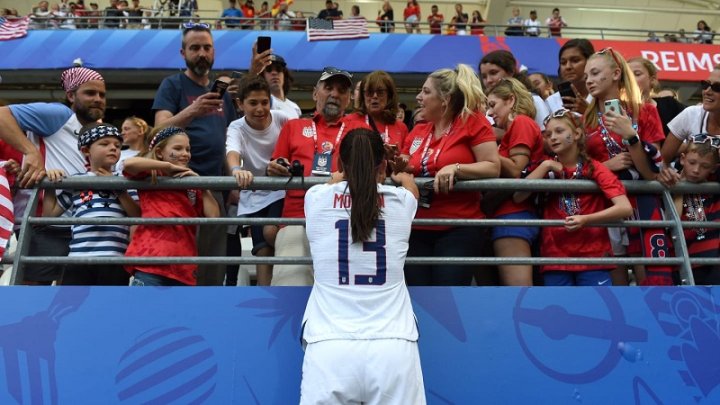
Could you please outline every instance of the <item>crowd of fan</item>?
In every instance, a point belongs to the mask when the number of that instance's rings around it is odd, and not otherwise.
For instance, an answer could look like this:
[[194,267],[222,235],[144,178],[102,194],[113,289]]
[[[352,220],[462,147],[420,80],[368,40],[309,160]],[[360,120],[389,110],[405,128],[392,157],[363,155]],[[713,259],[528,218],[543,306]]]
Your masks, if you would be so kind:
[[[102,10],[95,1],[86,6],[84,0],[62,1],[51,6],[44,0],[33,7],[29,15],[32,19],[32,28],[39,29],[110,28],[123,28],[146,29],[162,27],[177,27],[177,22],[163,25],[158,16],[165,15],[187,20],[199,20],[197,0],[183,0],[165,2],[158,10],[140,4],[140,0],[131,0],[132,6],[125,0],[110,0],[110,5]],[[347,18],[364,18],[357,3],[352,6],[350,15],[346,18],[337,1],[327,0],[325,9],[316,13],[291,10],[292,1],[276,0],[272,7],[266,0],[256,9],[253,0],[246,0],[238,7],[238,0],[228,0],[228,7],[222,11],[217,20],[215,28],[277,30],[305,30],[307,17],[313,17],[331,20]],[[396,19],[391,2],[385,0],[377,14],[376,22],[381,32],[395,32],[396,25],[403,25],[406,33],[422,33],[456,35],[483,35],[487,24],[503,25],[503,22],[487,22],[477,8],[469,14],[463,11],[463,4],[456,3],[453,15],[447,19],[440,11],[437,5],[431,5],[429,13],[425,19],[418,0],[409,0],[403,11],[402,19]],[[523,36],[536,37],[544,35],[558,37],[562,36],[562,28],[569,26],[556,7],[542,23],[535,10],[529,11],[528,18],[523,18],[519,7],[512,7],[512,15],[504,24],[504,35],[509,36]],[[662,37],[667,42],[712,44],[715,33],[704,20],[700,20],[691,37],[682,28],[677,33],[669,32]],[[0,16],[19,17],[16,9],[2,9]],[[652,30],[648,35],[648,42],[660,42],[661,38]]]

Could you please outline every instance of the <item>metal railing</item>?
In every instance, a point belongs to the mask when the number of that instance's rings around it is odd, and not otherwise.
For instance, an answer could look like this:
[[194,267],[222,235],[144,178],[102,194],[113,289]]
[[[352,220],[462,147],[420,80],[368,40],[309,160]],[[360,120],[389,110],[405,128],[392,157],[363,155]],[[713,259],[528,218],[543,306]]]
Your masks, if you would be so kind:
[[[286,25],[277,25],[281,19],[277,17],[269,18],[220,17],[214,18],[200,17],[196,15],[190,16],[167,15],[161,10],[146,9],[153,15],[138,17],[93,15],[54,17],[31,17],[31,29],[64,29],[63,24],[74,29],[127,28],[178,29],[182,23],[190,21],[201,21],[209,23],[213,28],[238,29],[247,25],[252,29],[269,30],[305,30],[307,18],[314,17],[315,12],[299,12],[297,17],[290,17]],[[660,29],[636,29],[626,28],[569,26],[562,28],[563,36],[572,38],[619,39],[642,41],[647,40],[651,34],[656,34],[657,39],[672,42],[684,42],[693,43],[693,33]],[[489,24],[475,25],[470,22],[464,24],[467,36],[472,29],[482,27],[485,36],[505,36],[505,31],[511,25],[501,24]],[[368,31],[374,33],[382,32],[379,23],[393,25],[393,33],[406,33],[404,20],[380,21],[368,19]],[[453,35],[451,22],[447,21],[441,24],[439,35]],[[421,29],[421,33],[431,33],[431,24],[425,20],[414,23]],[[537,26],[541,37],[549,37],[548,26]],[[227,20],[240,22],[237,27],[231,28],[223,27]],[[528,27],[524,27],[520,31],[525,32]],[[107,21],[111,24],[106,27]]]
[[[92,189],[115,190],[138,189],[182,189],[195,188],[217,190],[237,190],[236,180],[231,177],[193,177],[178,179],[160,179],[157,185],[142,181],[132,181],[119,177],[70,177],[57,184],[46,180],[33,190],[23,218],[16,251],[13,257],[5,257],[3,262],[13,262],[15,270],[11,279],[11,285],[23,279],[24,266],[28,264],[159,264],[182,263],[205,264],[312,264],[310,257],[61,257],[54,256],[32,257],[27,254],[34,225],[109,224],[223,224],[243,225],[276,224],[303,225],[305,221],[301,218],[61,218],[43,218],[32,215],[37,209],[40,189]],[[720,258],[689,258],[682,228],[720,228],[720,222],[694,222],[682,221],[676,210],[670,193],[693,193],[720,194],[720,183],[693,184],[682,183],[669,190],[657,182],[624,181],[628,194],[659,194],[662,198],[667,219],[654,221],[644,220],[629,220],[593,225],[604,227],[648,227],[669,229],[675,251],[675,257],[657,258],[638,257],[588,258],[498,257],[453,258],[449,257],[407,257],[407,264],[432,264],[449,263],[463,265],[529,264],[534,265],[559,264],[668,265],[679,266],[682,285],[694,285],[691,264],[708,265],[720,264]],[[459,181],[455,186],[455,190],[466,191],[506,190],[544,192],[599,192],[598,186],[590,180],[541,180],[489,179],[485,180]],[[414,225],[477,226],[483,227],[502,226],[563,226],[563,220],[435,219],[415,219]],[[259,177],[254,179],[251,189],[260,190],[295,189],[306,189],[314,185],[324,183],[328,179],[315,177],[289,179],[273,177]],[[416,182],[421,185],[430,180],[425,178],[417,178]]]

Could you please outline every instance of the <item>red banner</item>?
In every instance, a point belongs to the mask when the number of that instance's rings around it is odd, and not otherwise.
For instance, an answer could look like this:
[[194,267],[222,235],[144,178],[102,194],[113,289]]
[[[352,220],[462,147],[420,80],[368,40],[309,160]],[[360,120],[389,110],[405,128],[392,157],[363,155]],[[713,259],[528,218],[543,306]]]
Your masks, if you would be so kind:
[[592,40],[595,49],[600,50],[607,47],[611,47],[622,54],[626,59],[641,56],[653,62],[658,68],[658,76],[659,80],[682,81],[686,82],[705,80],[716,65],[720,64],[720,46],[679,43],[666,43],[627,41]]

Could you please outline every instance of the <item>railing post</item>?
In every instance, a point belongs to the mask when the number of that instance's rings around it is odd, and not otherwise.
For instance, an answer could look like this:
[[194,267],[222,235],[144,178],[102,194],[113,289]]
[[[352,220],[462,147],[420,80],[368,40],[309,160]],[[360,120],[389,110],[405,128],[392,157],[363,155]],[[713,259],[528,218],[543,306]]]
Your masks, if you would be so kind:
[[41,190],[38,186],[31,191],[30,197],[24,213],[18,239],[18,244],[16,249],[14,262],[13,264],[14,270],[11,276],[10,285],[17,285],[19,280],[24,282],[24,266],[23,259],[27,254],[29,250],[31,237],[33,236],[33,228],[28,220],[36,210],[38,205]]
[[694,278],[689,258],[689,254],[687,249],[681,222],[681,217],[677,212],[671,195],[668,190],[663,190],[662,195],[666,213],[668,212],[673,223],[671,230],[671,236],[675,250],[676,257],[683,258],[683,263],[680,268],[681,284],[690,286],[695,285]]

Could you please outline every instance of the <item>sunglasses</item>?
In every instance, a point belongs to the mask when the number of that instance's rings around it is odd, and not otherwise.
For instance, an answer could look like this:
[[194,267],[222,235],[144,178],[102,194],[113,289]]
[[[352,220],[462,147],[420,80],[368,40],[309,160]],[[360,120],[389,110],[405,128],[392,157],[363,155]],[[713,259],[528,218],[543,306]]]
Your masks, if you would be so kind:
[[714,92],[719,93],[720,93],[720,82],[711,82],[708,80],[702,80],[700,83],[701,88],[703,91],[709,88]]
[[548,122],[552,119],[557,118],[561,118],[567,115],[575,128],[579,128],[578,127],[575,121],[575,117],[572,111],[567,109],[562,108],[557,110],[546,117],[543,122],[543,126],[547,126]]
[[597,52],[597,54],[605,54],[609,53],[618,67],[622,69],[622,65],[617,57],[615,52],[612,47],[607,47]]
[[720,137],[715,136],[705,133],[700,134],[692,135],[689,138],[692,143],[705,143],[710,142],[710,146],[717,149],[720,149]]
[[195,29],[204,30],[210,30],[210,25],[207,23],[203,23],[187,22],[182,24],[183,29],[186,30],[191,30]]
[[388,94],[388,90],[386,89],[368,89],[364,91],[365,96],[370,97],[371,97],[376,94],[377,94],[378,97],[382,97]]

